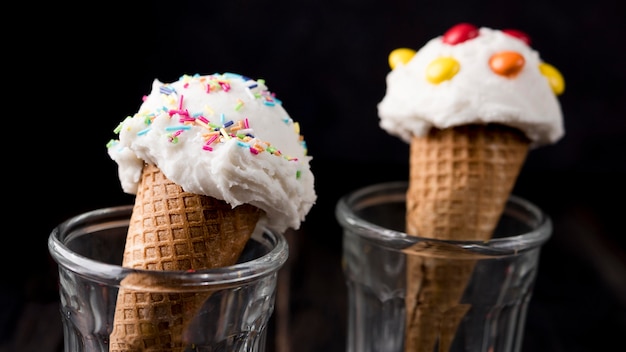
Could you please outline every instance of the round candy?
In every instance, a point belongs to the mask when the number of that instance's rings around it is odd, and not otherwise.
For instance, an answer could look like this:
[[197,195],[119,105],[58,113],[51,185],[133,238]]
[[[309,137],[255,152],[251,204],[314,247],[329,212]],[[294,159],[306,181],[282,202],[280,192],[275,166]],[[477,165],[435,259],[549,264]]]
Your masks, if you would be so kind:
[[388,58],[388,62],[391,69],[394,69],[396,66],[405,64],[415,55],[416,51],[412,49],[406,48],[399,48],[394,50],[389,54]]
[[563,77],[558,69],[551,65],[546,63],[540,63],[539,68],[540,72],[546,77],[553,91],[557,95],[563,94],[565,87],[565,82]]
[[474,38],[479,35],[479,31],[477,27],[469,23],[461,23],[452,27],[447,31],[444,34],[442,39],[444,43],[451,45],[455,45]]
[[452,78],[457,74],[460,69],[460,65],[458,61],[451,57],[439,57],[431,62],[426,69],[426,78],[429,82],[434,84],[438,84],[446,80],[450,80]]
[[504,77],[511,78],[515,76],[524,68],[525,60],[523,56],[517,52],[511,51],[504,51],[495,54],[491,57],[489,61],[489,65],[493,72]]
[[529,35],[522,31],[514,29],[503,29],[502,32],[511,36],[519,39],[526,43],[529,47],[531,44],[531,40]]

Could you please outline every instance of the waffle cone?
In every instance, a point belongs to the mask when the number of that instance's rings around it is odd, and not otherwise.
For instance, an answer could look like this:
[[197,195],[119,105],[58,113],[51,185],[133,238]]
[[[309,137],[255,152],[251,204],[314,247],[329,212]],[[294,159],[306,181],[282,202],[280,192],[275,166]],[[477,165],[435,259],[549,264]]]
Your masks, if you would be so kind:
[[[447,240],[471,240],[482,241],[490,239],[503,211],[528,152],[529,141],[519,130],[501,125],[490,124],[486,125],[467,125],[445,129],[434,129],[425,137],[414,137],[411,142],[410,157],[410,178],[407,196],[406,232],[410,235]],[[458,325],[471,307],[460,301],[474,269],[475,259],[453,260],[437,256],[407,255],[407,274],[405,351],[431,352],[436,351],[447,352],[452,344]]]
[[[147,164],[143,170],[129,226],[122,266],[131,268],[149,270],[187,271],[227,266],[235,264],[254,230],[261,213],[259,209],[250,205],[241,205],[233,208],[224,201],[183,191],[181,187],[167,179],[157,166]],[[166,282],[155,277],[135,273],[127,276],[121,283],[116,306],[113,330],[110,336],[110,352],[151,351],[183,351],[188,343],[184,337],[186,328],[211,292],[207,291],[200,293],[177,287],[175,282]]]

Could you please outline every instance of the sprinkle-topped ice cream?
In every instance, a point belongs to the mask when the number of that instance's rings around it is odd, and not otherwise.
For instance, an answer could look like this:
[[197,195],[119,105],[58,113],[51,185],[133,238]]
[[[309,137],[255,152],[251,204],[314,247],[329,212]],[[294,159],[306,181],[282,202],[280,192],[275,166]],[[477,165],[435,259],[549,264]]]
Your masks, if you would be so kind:
[[269,91],[263,80],[254,80],[238,74],[226,73],[207,75],[183,75],[177,82],[165,83],[155,80],[150,94],[146,96],[138,112],[122,121],[116,130],[120,139],[110,141],[107,146],[110,157],[117,162],[120,181],[124,191],[135,195],[144,163],[153,164],[160,168],[166,177],[182,187],[184,191],[224,200],[232,206],[251,204],[265,211],[264,225],[281,232],[289,228],[297,229],[316,200],[313,175],[309,164],[311,159],[297,123],[288,114],[277,97]]
[[563,78],[557,69],[542,61],[538,53],[530,47],[530,39],[525,33],[515,30],[496,30],[463,23],[453,27],[443,35],[432,39],[418,51],[404,48],[395,50],[390,56],[391,71],[387,77],[387,93],[378,106],[381,128],[409,142],[412,136],[424,136],[432,127],[441,128],[470,124],[500,123],[520,129],[530,139],[532,147],[553,143],[559,140],[564,134],[561,108],[556,96],[562,93],[564,86]]

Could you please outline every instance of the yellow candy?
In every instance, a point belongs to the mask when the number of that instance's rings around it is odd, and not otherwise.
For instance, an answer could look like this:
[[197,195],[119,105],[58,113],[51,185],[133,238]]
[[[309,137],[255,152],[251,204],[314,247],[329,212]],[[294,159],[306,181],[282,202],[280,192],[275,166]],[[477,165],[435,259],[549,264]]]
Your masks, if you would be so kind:
[[389,65],[392,70],[397,66],[401,64],[404,65],[415,55],[416,51],[408,48],[399,48],[394,50],[390,53],[388,57],[388,61]]
[[427,66],[426,71],[426,78],[429,82],[434,84],[438,84],[446,80],[450,80],[457,74],[460,69],[460,64],[454,58],[448,57],[441,57],[434,60]]
[[551,65],[546,63],[540,63],[539,68],[540,72],[546,77],[553,91],[557,95],[563,94],[565,87],[565,82],[563,77],[558,69]]

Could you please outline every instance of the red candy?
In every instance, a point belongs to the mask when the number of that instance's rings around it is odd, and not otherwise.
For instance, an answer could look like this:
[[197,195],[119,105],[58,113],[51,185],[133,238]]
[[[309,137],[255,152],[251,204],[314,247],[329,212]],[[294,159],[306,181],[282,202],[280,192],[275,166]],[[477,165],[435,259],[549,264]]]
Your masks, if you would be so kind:
[[502,32],[506,34],[519,39],[526,43],[529,47],[531,44],[531,40],[529,36],[524,32],[519,30],[513,29],[503,29]]
[[444,35],[442,39],[444,43],[451,45],[455,45],[474,38],[478,36],[479,32],[477,27],[469,23],[460,23],[447,30]]

